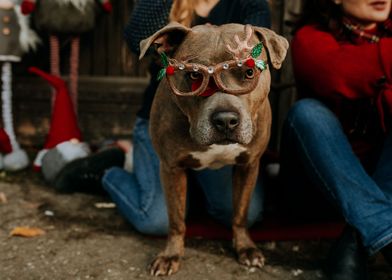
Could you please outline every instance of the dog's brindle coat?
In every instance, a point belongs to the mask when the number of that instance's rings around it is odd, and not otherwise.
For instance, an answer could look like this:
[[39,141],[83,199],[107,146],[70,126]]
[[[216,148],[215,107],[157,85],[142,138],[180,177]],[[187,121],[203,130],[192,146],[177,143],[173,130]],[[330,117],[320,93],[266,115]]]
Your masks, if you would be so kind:
[[[160,178],[165,191],[169,220],[168,240],[165,248],[151,264],[151,275],[170,275],[179,269],[180,257],[184,255],[185,216],[187,184],[186,169],[220,168],[225,165],[234,165],[233,174],[233,245],[240,263],[249,266],[263,267],[264,257],[249,236],[246,226],[247,222],[247,212],[251,195],[258,175],[260,157],[265,150],[270,137],[271,111],[268,96],[270,88],[270,73],[268,68],[261,73],[256,89],[248,94],[237,96],[218,91],[210,97],[192,96],[178,96],[172,93],[166,79],[160,83],[153,104],[150,117],[150,132],[154,147],[160,159]],[[141,42],[141,58],[152,44],[158,45],[158,52],[165,51],[169,56],[179,61],[191,58],[193,62],[209,66],[233,59],[233,55],[228,51],[227,44],[235,48],[234,35],[245,38],[244,25],[236,24],[227,24],[219,27],[210,25],[196,26],[191,29],[173,22]],[[278,70],[285,57],[288,46],[287,40],[268,29],[257,27],[252,27],[254,31],[249,43],[252,47],[262,40],[263,46],[262,59]],[[222,131],[213,120],[213,116],[221,113],[236,116],[236,129]]]

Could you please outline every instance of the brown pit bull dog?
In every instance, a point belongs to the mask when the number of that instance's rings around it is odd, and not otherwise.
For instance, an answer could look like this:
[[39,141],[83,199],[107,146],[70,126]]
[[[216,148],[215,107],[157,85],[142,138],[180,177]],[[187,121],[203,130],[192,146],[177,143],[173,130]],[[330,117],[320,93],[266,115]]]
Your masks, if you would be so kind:
[[167,245],[151,264],[151,275],[170,275],[179,269],[180,259],[184,254],[185,216],[187,184],[186,169],[220,168],[225,165],[234,165],[233,178],[233,201],[234,213],[232,226],[234,247],[240,263],[249,266],[263,267],[264,257],[249,236],[246,226],[248,206],[258,174],[260,158],[267,146],[270,137],[271,111],[268,97],[271,77],[268,69],[269,64],[278,69],[286,56],[288,45],[287,40],[268,29],[248,25],[230,24],[219,26],[206,25],[189,28],[173,22],[141,42],[141,59],[152,44],[156,44],[162,59],[163,67],[159,76],[163,79],[158,88],[152,107],[150,119],[150,132],[154,147],[160,159],[160,178],[165,191],[169,221],[169,231]]

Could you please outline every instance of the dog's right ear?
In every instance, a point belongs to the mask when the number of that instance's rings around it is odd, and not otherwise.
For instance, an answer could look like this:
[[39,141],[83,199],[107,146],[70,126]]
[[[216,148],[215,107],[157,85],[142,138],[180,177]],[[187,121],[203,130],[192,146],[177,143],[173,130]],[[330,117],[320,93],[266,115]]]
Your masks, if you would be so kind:
[[175,50],[177,46],[181,43],[187,33],[191,31],[191,29],[183,25],[176,22],[172,22],[167,25],[155,33],[151,36],[145,39],[140,42],[140,54],[139,59],[143,58],[149,48],[152,44],[156,44],[158,53],[165,52],[169,53],[171,51]]

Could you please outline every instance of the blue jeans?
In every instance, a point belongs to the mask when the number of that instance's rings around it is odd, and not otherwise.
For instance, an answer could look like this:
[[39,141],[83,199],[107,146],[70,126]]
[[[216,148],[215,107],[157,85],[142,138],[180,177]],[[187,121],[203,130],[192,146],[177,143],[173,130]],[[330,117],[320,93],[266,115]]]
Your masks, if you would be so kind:
[[392,132],[386,137],[382,151],[373,174],[368,174],[357,157],[354,153],[338,119],[327,107],[317,100],[309,99],[303,99],[294,104],[290,110],[283,128],[282,143],[282,159],[289,157],[298,161],[292,164],[302,164],[305,173],[313,184],[319,187],[338,208],[348,223],[359,231],[364,245],[370,254],[374,254],[392,241]]
[[[102,180],[103,187],[109,194],[114,202],[116,203],[119,210],[129,222],[140,232],[153,235],[163,235],[168,233],[168,219],[165,199],[159,176],[159,160],[153,148],[149,134],[149,127],[148,120],[137,118],[133,132],[134,162],[134,169],[132,174],[120,168],[116,167],[107,170]],[[233,209],[232,204],[232,190],[231,186],[232,170],[232,166],[227,166],[217,170],[212,170],[192,171],[192,176],[196,178],[206,198],[206,207],[209,214],[216,219],[227,226],[231,226]],[[258,180],[253,194],[248,213],[248,225],[252,224],[261,218],[263,202],[263,195],[260,180]]]

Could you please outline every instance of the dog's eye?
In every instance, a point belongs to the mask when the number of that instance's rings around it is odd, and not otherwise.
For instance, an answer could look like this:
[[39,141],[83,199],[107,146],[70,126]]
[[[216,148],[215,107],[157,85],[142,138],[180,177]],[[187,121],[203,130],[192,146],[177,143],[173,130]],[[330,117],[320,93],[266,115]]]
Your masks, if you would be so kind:
[[190,79],[195,81],[196,80],[202,79],[201,78],[201,74],[197,72],[189,72],[188,74]]
[[245,77],[248,79],[253,79],[254,77],[254,70],[252,69],[247,69],[245,73]]

